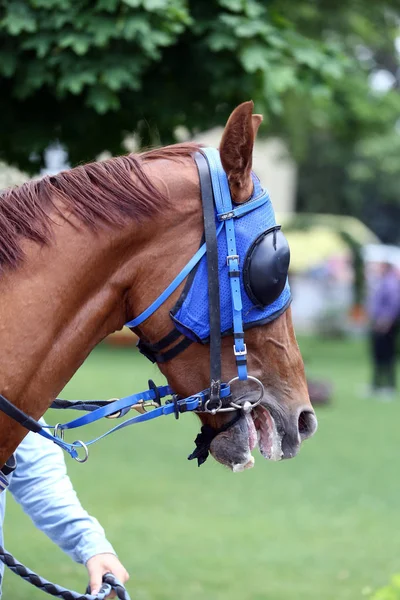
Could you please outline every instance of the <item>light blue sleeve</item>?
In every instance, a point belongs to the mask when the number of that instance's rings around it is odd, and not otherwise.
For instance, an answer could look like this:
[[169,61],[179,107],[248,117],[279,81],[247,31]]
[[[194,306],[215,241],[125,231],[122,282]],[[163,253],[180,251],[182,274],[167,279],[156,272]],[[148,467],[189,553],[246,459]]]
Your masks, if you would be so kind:
[[32,520],[36,527],[43,531],[50,539],[77,562],[85,564],[92,556],[102,553],[111,553],[116,554],[112,546],[107,540],[103,529],[95,518],[91,517],[82,507],[74,490],[67,474],[62,450],[50,441],[37,434],[29,433],[16,451],[18,464],[11,481],[9,489],[13,496]]

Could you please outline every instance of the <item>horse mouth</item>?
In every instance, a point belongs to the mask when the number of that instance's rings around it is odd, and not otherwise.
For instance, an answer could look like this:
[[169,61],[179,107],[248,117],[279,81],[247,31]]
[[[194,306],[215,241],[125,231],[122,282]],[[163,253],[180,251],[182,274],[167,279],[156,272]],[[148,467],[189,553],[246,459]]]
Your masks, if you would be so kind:
[[282,457],[282,439],[277,429],[276,423],[269,410],[262,405],[259,405],[247,416],[249,431],[254,427],[256,431],[258,447],[263,457],[270,460],[279,461]]
[[278,461],[282,459],[282,437],[278,430],[276,423],[270,411],[263,405],[259,405],[250,412],[244,415],[230,428],[226,431],[216,436],[211,444],[210,449],[212,455],[219,462],[229,467],[234,472],[239,472],[254,466],[254,458],[251,453],[257,447],[263,457],[269,460]]

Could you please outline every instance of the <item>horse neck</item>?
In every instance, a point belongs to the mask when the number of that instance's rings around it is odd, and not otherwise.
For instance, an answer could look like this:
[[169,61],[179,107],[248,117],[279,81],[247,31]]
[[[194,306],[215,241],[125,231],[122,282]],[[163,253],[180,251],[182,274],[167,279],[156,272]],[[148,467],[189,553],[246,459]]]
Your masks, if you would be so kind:
[[[183,265],[198,244],[198,235],[192,236],[185,253],[180,247],[178,259],[166,269],[162,256],[176,254],[176,240],[183,241],[184,231],[190,231],[190,220],[200,207],[190,207],[190,201],[180,202],[183,192],[182,181],[171,175],[171,164],[158,165],[155,161],[148,169],[150,177],[154,177],[164,193],[174,199],[176,210],[170,209],[167,215],[157,215],[145,225],[128,220],[124,228],[104,228],[95,233],[79,224],[54,217],[54,238],[48,246],[40,246],[28,241],[24,242],[25,260],[18,269],[4,273],[0,280],[0,392],[14,404],[36,419],[41,417],[94,347],[109,334],[122,327],[125,322],[143,310],[152,299],[144,283],[150,271],[156,282],[156,290],[166,287],[171,270],[176,274],[177,266]],[[26,434],[25,430],[0,412],[0,465],[6,461]],[[197,177],[193,167],[189,169],[192,182],[192,194],[197,185]],[[160,258],[155,268],[150,269],[156,255]],[[201,229],[201,211],[195,219]]]
[[[121,301],[123,294],[123,279],[117,266],[123,252],[125,232],[95,235],[87,230],[73,228],[70,224],[65,223],[59,227],[51,244],[44,247],[35,246],[31,243],[25,243],[26,259],[18,269],[3,275],[0,281],[0,312],[2,319],[0,330],[0,392],[17,406],[35,418],[42,416],[54,397],[58,394],[92,349],[103,337],[123,324]],[[1,447],[0,462],[5,461],[13,450],[13,446],[25,435],[26,430],[20,428],[17,435],[15,424],[11,424],[4,415],[0,414]],[[133,237],[135,233],[131,223]]]

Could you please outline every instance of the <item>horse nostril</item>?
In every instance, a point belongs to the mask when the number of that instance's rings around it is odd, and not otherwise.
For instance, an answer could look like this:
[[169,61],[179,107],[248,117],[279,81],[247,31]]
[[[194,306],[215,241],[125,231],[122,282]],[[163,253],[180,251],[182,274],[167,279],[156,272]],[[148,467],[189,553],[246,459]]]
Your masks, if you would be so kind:
[[299,434],[302,440],[304,440],[312,436],[316,432],[318,424],[315,414],[312,410],[308,409],[303,410],[299,413],[298,422],[298,428]]

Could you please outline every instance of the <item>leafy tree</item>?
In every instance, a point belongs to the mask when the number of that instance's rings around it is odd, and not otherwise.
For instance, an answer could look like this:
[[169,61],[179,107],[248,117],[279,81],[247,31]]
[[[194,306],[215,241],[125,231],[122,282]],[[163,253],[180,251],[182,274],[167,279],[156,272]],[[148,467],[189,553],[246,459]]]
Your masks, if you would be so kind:
[[[43,161],[43,151],[51,141],[58,140],[68,148],[71,164],[94,158],[100,151],[123,152],[122,141],[128,132],[135,132],[143,145],[173,142],[176,126],[185,126],[192,134],[224,122],[229,111],[239,102],[252,98],[265,119],[261,134],[283,136],[299,165],[298,209],[305,211],[346,213],[362,216],[390,241],[400,235],[393,224],[400,185],[398,162],[400,144],[398,121],[400,113],[399,60],[395,45],[398,36],[400,9],[398,0],[348,0],[344,3],[329,0],[105,0],[0,0],[0,158],[35,173]],[[392,75],[393,87],[384,94],[371,88],[371,79],[380,69]],[[377,209],[377,199],[390,207],[385,213]]]
[[[400,7],[397,2],[378,4],[370,3],[357,12],[355,3],[347,4],[347,26],[341,26],[347,56],[354,58],[348,77],[341,79],[332,91],[332,102],[322,122],[308,129],[307,146],[298,156],[300,165],[298,209],[312,212],[326,212],[350,214],[360,217],[385,241],[391,243],[400,243],[400,236],[397,225],[400,215],[399,191],[400,187],[400,171],[398,158],[400,149],[399,121],[400,103],[399,55],[396,46],[399,30]],[[392,85],[387,90],[377,89],[372,86],[373,76],[382,72],[392,79]]]
[[[295,4],[288,0],[210,0],[206,2],[182,0],[12,0],[0,0],[0,68],[2,128],[0,134],[0,157],[29,170],[37,170],[38,165],[31,162],[32,158],[42,159],[44,147],[57,138],[68,147],[72,163],[90,158],[106,148],[114,152],[121,151],[121,142],[126,132],[137,131],[144,145],[160,137],[164,143],[172,140],[176,126],[184,124],[191,132],[207,128],[223,121],[231,107],[251,97],[266,117],[265,131],[286,133],[293,142],[294,152],[299,153],[296,144],[297,106],[315,107],[306,120],[307,127],[319,120],[325,107],[332,109],[332,91],[351,69],[359,67],[347,51],[346,42],[337,30],[346,22],[346,8],[338,10],[336,2],[325,0],[303,0]],[[367,1],[350,0],[351,5],[368,5]],[[325,33],[325,22],[333,23]]]

